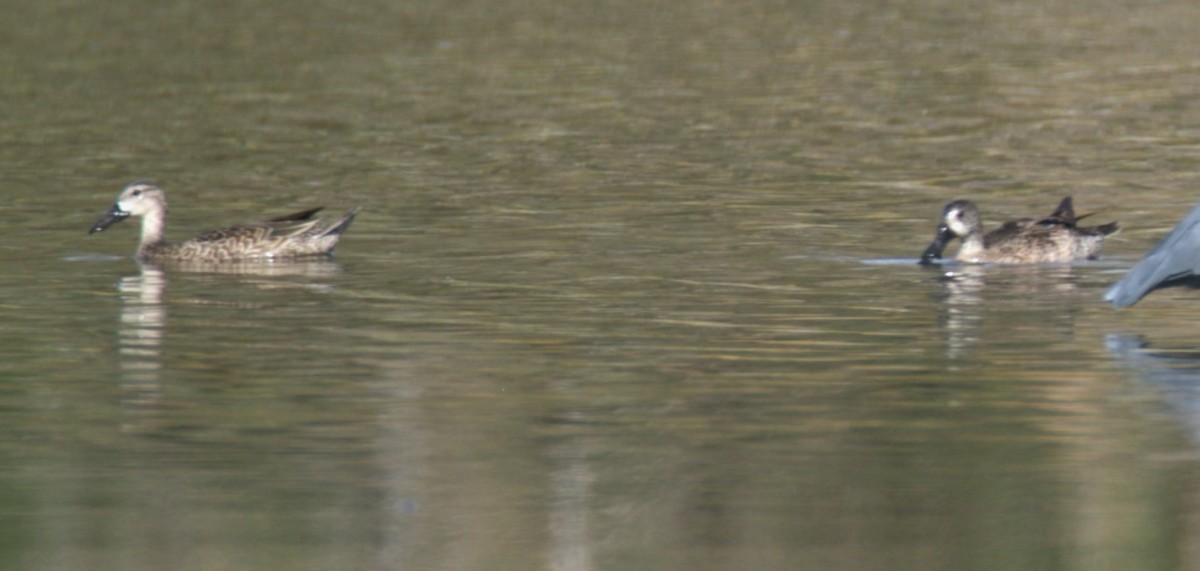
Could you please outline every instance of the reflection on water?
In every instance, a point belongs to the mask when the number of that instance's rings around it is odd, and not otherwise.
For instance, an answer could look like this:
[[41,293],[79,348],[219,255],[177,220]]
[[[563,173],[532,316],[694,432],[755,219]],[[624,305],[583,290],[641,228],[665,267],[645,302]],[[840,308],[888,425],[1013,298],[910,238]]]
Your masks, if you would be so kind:
[[[340,273],[340,265],[330,257],[317,257],[291,260],[287,259],[277,260],[272,259],[222,262],[168,261],[143,264],[143,266],[161,270],[181,271],[193,273],[228,274],[248,277],[279,277],[283,276],[316,277],[329,277]],[[264,284],[270,282],[258,282]]]
[[590,547],[589,506],[596,500],[593,486],[595,475],[589,464],[586,449],[567,441],[551,451],[554,462],[551,478],[553,489],[553,501],[548,522],[551,539],[550,559],[552,569],[568,571],[585,571],[593,568],[594,555]]
[[[1177,525],[1198,472],[1145,452],[1176,447],[1175,435],[1109,398],[1133,383],[1106,358],[1099,338],[1117,321],[1174,319],[1177,334],[1195,332],[1183,311],[1156,311],[1169,297],[1118,315],[1098,299],[1111,279],[1092,264],[1056,268],[958,267],[938,270],[858,261],[916,255],[928,243],[931,213],[959,195],[998,205],[997,220],[1041,211],[1068,188],[1083,204],[1121,204],[1129,230],[1105,249],[1137,258],[1191,193],[1200,110],[1193,44],[1198,6],[1176,0],[1140,4],[1135,19],[1121,3],[791,2],[461,2],[261,3],[195,3],[11,2],[1,23],[0,96],[6,111],[0,154],[9,239],[0,346],[0,508],[14,520],[1,534],[0,569],[540,569],[761,569],[1178,568],[1190,530]],[[128,250],[125,240],[79,241],[112,186],[142,175],[179,182],[178,228],[257,211],[262,204],[369,203],[374,213],[348,235],[344,272],[331,263],[150,267],[120,280],[126,264],[64,252]]]
[[[149,409],[158,403],[162,392],[163,342],[169,331],[167,304],[163,300],[172,271],[199,278],[206,274],[239,276],[238,286],[266,290],[299,288],[311,291],[329,293],[333,287],[328,283],[308,278],[327,278],[340,273],[340,266],[330,258],[323,258],[291,260],[273,260],[220,263],[173,262],[156,264],[140,263],[140,273],[120,278],[116,284],[121,303],[118,355],[121,374],[121,385],[125,392],[124,402],[128,407]],[[280,280],[281,276],[303,278],[299,280]]]
[[939,320],[945,341],[946,357],[962,358],[979,342],[985,311],[1000,315],[1005,310],[1028,311],[1053,310],[1058,319],[1037,319],[1040,326],[1071,331],[1071,309],[1080,306],[1076,265],[1067,264],[1027,265],[1023,266],[946,264],[930,267],[937,270]]
[[141,274],[120,278],[117,285],[121,302],[118,355],[122,376],[121,383],[126,395],[125,402],[131,406],[150,406],[157,401],[161,392],[162,346],[167,320],[167,310],[162,301],[167,279],[161,269],[143,265]]
[[982,320],[982,296],[986,268],[982,266],[965,265],[960,268],[943,271],[938,279],[941,286],[940,293],[939,318],[945,342],[946,355],[951,358],[960,358],[978,342],[980,325]]
[[1200,448],[1200,347],[1173,349],[1152,349],[1142,336],[1117,333],[1106,336],[1106,347],[1110,354],[1147,386],[1152,387],[1186,428],[1194,443]]

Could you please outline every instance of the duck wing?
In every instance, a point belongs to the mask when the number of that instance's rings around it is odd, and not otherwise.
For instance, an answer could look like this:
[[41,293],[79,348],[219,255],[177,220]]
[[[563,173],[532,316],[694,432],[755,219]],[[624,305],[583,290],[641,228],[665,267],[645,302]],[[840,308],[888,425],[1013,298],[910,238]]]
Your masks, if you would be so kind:
[[264,242],[274,239],[291,237],[305,233],[321,223],[321,219],[310,219],[318,209],[311,210],[271,219],[263,222],[242,224],[234,226],[206,231],[188,241],[198,242],[243,241],[250,242]]
[[268,219],[267,222],[279,222],[294,221],[309,220],[316,214],[324,209],[324,207],[318,207]]
[[1076,217],[1073,207],[1072,196],[1065,196],[1055,210],[1048,216],[1040,220],[1039,224],[1052,226],[1057,225],[1062,225],[1070,227],[1074,226],[1079,218]]

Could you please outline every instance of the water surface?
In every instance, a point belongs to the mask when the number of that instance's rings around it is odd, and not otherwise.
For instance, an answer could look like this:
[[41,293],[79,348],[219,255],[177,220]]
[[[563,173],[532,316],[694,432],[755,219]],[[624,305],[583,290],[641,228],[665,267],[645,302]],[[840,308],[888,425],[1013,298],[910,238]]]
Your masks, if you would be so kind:
[[[18,3],[0,25],[0,97],[5,109],[0,147],[7,228],[0,309],[1,508],[0,567],[28,569],[1124,569],[1197,567],[1198,478],[1194,377],[1196,291],[1166,290],[1118,313],[1099,298],[1191,206],[1200,138],[1192,4],[916,2],[898,3],[426,3],[121,4]],[[130,222],[97,236],[85,233],[126,181],[153,177],[171,198],[170,236],[317,205],[365,208],[332,260],[185,269],[142,267],[130,259],[137,233]],[[1126,225],[1096,263],[1026,268],[917,267],[944,202],[973,197],[991,222],[1046,213],[1068,193],[1081,211]]]

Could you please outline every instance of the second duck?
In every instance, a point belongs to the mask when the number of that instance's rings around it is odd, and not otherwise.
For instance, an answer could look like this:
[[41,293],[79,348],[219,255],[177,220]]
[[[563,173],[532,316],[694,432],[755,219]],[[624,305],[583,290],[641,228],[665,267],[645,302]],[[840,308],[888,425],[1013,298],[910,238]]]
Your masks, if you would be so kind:
[[121,192],[112,208],[90,228],[89,233],[96,233],[130,216],[142,216],[141,240],[135,257],[142,261],[219,262],[237,260],[290,258],[330,254],[358,212],[356,208],[331,221],[311,217],[322,208],[307,210],[257,223],[250,223],[209,231],[180,243],[167,243],[164,237],[167,209],[165,194],[158,186],[145,180],[128,184]]
[[1057,209],[1049,217],[1038,219],[1024,219],[1007,222],[985,234],[978,208],[971,200],[956,200],[946,205],[933,240],[922,255],[920,264],[929,264],[941,256],[946,246],[956,237],[963,241],[954,259],[963,263],[1026,264],[1061,262],[1095,259],[1099,256],[1104,238],[1121,229],[1116,222],[1090,227],[1079,227],[1076,221],[1087,216],[1075,217],[1071,196],[1064,198]]

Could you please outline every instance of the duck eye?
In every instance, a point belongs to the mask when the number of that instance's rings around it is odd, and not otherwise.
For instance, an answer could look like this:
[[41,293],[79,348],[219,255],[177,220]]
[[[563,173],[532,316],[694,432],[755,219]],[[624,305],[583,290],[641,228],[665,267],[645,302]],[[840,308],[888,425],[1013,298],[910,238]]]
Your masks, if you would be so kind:
[[136,197],[141,195],[142,194],[142,190],[140,189],[136,189],[132,191],[132,196]]

